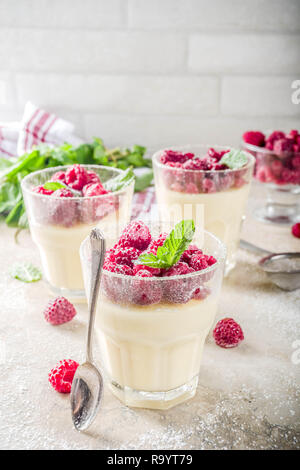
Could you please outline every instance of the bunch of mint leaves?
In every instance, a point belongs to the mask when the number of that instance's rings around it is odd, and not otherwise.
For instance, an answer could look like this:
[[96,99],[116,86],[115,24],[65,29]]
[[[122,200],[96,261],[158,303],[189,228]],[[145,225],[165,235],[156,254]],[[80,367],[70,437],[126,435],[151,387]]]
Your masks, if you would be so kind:
[[35,148],[30,152],[19,157],[7,159],[5,158],[0,158],[0,218],[5,220],[6,224],[11,227],[26,228],[28,224],[21,188],[21,181],[24,177],[32,172],[43,169],[57,166],[77,164],[95,164],[113,167],[125,170],[132,168],[147,168],[144,174],[136,178],[135,191],[141,191],[151,184],[153,177],[153,173],[151,167],[151,160],[144,157],[146,148],[141,146],[135,145],[130,148],[123,149],[119,148],[109,149],[105,147],[102,140],[95,137],[93,143],[85,143],[77,147],[67,143],[54,148],[50,148],[43,144]]
[[163,269],[167,269],[176,264],[179,260],[184,251],[188,248],[195,234],[195,226],[193,220],[183,220],[177,224],[164,241],[163,245],[158,247],[156,256],[152,253],[145,253],[141,255],[136,262],[136,264],[142,264],[150,267]]

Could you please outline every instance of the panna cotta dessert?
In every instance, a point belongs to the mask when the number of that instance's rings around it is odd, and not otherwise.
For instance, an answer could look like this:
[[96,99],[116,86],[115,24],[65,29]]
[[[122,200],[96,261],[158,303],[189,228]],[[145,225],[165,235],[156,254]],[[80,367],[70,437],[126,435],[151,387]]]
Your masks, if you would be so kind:
[[[125,228],[120,238],[113,248],[107,251],[103,267],[99,299],[95,324],[95,330],[99,341],[102,365],[112,392],[128,406],[162,409],[167,409],[193,396],[196,390],[204,342],[213,323],[217,308],[222,280],[226,248],[214,235],[203,232],[198,240],[195,235],[195,227],[192,219],[179,222],[171,231],[166,231],[166,224],[156,224],[150,228],[140,221],[134,221]],[[87,291],[89,287],[91,256],[88,239],[81,245],[81,256]]]
[[154,154],[153,159],[156,193],[159,213],[162,220],[171,220],[175,222],[190,216],[195,222],[197,229],[205,229],[218,237],[227,247],[226,274],[234,267],[236,262],[236,253],[239,243],[241,226],[244,216],[247,199],[249,194],[254,162],[252,155],[241,151],[228,148],[212,148],[200,145],[160,151]]
[[58,167],[33,173],[24,178],[22,182],[22,187],[32,238],[39,248],[44,276],[53,292],[68,295],[74,298],[84,298],[84,286],[79,251],[81,243],[90,232],[93,227],[99,227],[105,235],[109,247],[113,245],[124,227],[130,219],[131,203],[134,184],[134,178],[131,170],[124,171],[105,167],[86,165],[75,165],[68,167]]

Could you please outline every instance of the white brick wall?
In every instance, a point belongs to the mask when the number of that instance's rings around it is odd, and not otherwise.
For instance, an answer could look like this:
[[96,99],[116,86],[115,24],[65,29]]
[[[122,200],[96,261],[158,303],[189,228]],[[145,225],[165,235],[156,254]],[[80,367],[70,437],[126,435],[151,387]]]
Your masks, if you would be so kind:
[[0,120],[20,119],[24,105],[28,99],[73,121],[77,125],[78,134],[89,138],[94,135],[102,136],[109,145],[125,145],[136,142],[155,148],[164,145],[204,142],[238,145],[242,132],[247,129],[300,128],[300,105],[291,104],[291,82],[300,78],[300,0],[50,0],[0,0]]

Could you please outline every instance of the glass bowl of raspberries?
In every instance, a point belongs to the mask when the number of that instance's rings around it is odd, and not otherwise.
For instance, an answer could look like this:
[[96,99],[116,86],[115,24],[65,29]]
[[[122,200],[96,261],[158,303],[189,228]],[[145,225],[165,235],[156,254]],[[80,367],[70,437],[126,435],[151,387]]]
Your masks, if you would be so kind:
[[108,244],[113,245],[124,227],[130,219],[131,205],[134,186],[134,177],[122,170],[94,165],[73,165],[52,168],[34,172],[25,177],[22,182],[22,188],[31,234],[40,252],[44,276],[52,292],[56,295],[68,295],[75,299],[85,297],[79,253],[80,244],[90,232],[93,227],[98,226],[105,234]]
[[263,133],[259,131],[248,131],[243,134],[243,138],[242,147],[252,154],[256,160],[254,177],[266,190],[266,205],[255,210],[255,216],[261,221],[279,224],[286,224],[290,225],[300,220],[300,206],[299,202],[300,190],[300,133],[296,130],[292,130],[288,133],[277,131]]
[[[204,343],[215,317],[222,283],[226,250],[223,244],[211,233],[192,230],[193,220],[182,221],[174,227],[168,223],[146,223],[135,220],[125,228],[116,244],[107,251],[103,267],[95,325],[95,329],[99,342],[103,369],[112,392],[128,406],[143,407],[157,409],[166,409],[190,398],[195,394]],[[91,256],[89,240],[87,238],[81,246],[81,257],[87,293],[90,286]]]
[[214,234],[225,244],[227,249],[226,274],[236,265],[236,255],[239,243],[241,226],[249,193],[255,159],[250,153],[228,147],[203,145],[186,145],[186,146],[160,150],[153,155],[153,164],[157,203],[161,220],[170,220],[177,221],[190,216],[195,220],[196,225]]

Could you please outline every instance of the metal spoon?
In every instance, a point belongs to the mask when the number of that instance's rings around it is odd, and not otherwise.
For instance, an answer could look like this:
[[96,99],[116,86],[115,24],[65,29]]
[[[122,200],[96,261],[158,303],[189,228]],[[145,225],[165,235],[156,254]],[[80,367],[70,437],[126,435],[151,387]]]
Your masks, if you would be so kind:
[[300,252],[272,253],[268,250],[264,250],[250,243],[240,239],[240,247],[251,251],[257,254],[262,254],[266,255],[259,262],[260,266],[271,280],[275,284],[283,290],[292,291],[300,288]]
[[86,362],[79,366],[76,371],[73,381],[71,391],[71,407],[73,424],[79,432],[88,428],[95,418],[101,401],[103,386],[103,380],[100,372],[94,363],[93,358],[92,350],[93,330],[98,296],[105,251],[105,240],[100,230],[95,228],[91,231],[90,236],[91,254],[92,266],[89,303],[89,320],[87,338]]

